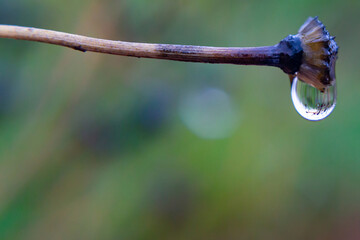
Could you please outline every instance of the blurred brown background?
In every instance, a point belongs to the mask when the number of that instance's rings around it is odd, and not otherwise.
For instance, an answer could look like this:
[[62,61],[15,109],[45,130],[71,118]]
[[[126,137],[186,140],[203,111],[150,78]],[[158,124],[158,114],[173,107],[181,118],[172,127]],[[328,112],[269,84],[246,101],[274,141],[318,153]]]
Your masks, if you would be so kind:
[[250,46],[273,45],[289,34],[295,34],[307,17],[318,15],[340,46],[337,69],[338,104],[331,116],[322,122],[310,122],[303,119],[294,110],[290,97],[288,77],[278,69],[265,67],[197,64],[123,57],[80,52],[60,47],[30,42],[0,39],[0,239],[360,239],[360,131],[358,46],[360,22],[359,16],[360,1],[310,0],[249,1],[181,0],[62,0],[0,0],[0,23],[45,28],[103,38],[128,41],[218,46]]

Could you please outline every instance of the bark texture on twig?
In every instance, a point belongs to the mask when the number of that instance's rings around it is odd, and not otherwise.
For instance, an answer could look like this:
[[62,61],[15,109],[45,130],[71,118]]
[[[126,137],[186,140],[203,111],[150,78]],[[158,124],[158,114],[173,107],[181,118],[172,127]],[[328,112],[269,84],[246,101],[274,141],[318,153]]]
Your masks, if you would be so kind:
[[34,41],[58,45],[67,47],[84,52],[88,51],[134,57],[145,58],[166,59],[171,60],[193,62],[216,63],[241,64],[248,65],[267,65],[276,66],[279,61],[279,50],[276,46],[264,47],[236,48],[214,47],[201,46],[181,45],[160,44],[138,43],[100,39],[55,31],[26,27],[6,25],[0,25],[0,37],[22,40]]

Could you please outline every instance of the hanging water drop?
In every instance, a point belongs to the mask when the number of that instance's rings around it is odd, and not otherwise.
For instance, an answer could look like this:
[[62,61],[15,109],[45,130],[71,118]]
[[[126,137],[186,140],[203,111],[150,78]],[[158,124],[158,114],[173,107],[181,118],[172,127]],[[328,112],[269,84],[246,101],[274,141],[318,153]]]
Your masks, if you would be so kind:
[[328,87],[322,92],[316,88],[302,81],[295,77],[293,80],[291,88],[291,95],[294,106],[297,112],[304,118],[311,121],[318,121],[323,119],[329,116],[335,107],[336,103],[336,85],[330,86]]

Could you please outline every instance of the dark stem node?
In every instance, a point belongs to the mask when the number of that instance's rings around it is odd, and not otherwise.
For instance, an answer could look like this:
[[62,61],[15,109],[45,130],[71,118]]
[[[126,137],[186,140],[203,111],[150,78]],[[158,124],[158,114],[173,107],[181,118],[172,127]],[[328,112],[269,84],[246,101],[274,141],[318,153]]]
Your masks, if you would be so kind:
[[299,71],[301,65],[303,60],[303,49],[301,45],[301,41],[299,37],[291,35],[289,35],[281,41],[280,42],[277,46],[280,53],[279,58],[279,66],[285,73],[290,74],[294,74]]

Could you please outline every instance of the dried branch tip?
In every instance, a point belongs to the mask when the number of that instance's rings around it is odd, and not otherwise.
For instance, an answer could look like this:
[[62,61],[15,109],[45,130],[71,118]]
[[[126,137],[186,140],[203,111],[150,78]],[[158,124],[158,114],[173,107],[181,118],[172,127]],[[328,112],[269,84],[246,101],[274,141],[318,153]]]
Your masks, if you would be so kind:
[[302,81],[307,83],[317,88],[322,91],[324,91],[326,87],[331,86],[335,84],[335,64],[337,57],[338,47],[334,39],[329,33],[321,21],[319,21],[317,17],[314,18],[310,17],[301,27],[297,35],[296,36],[300,38],[303,51],[302,62],[296,76]]

